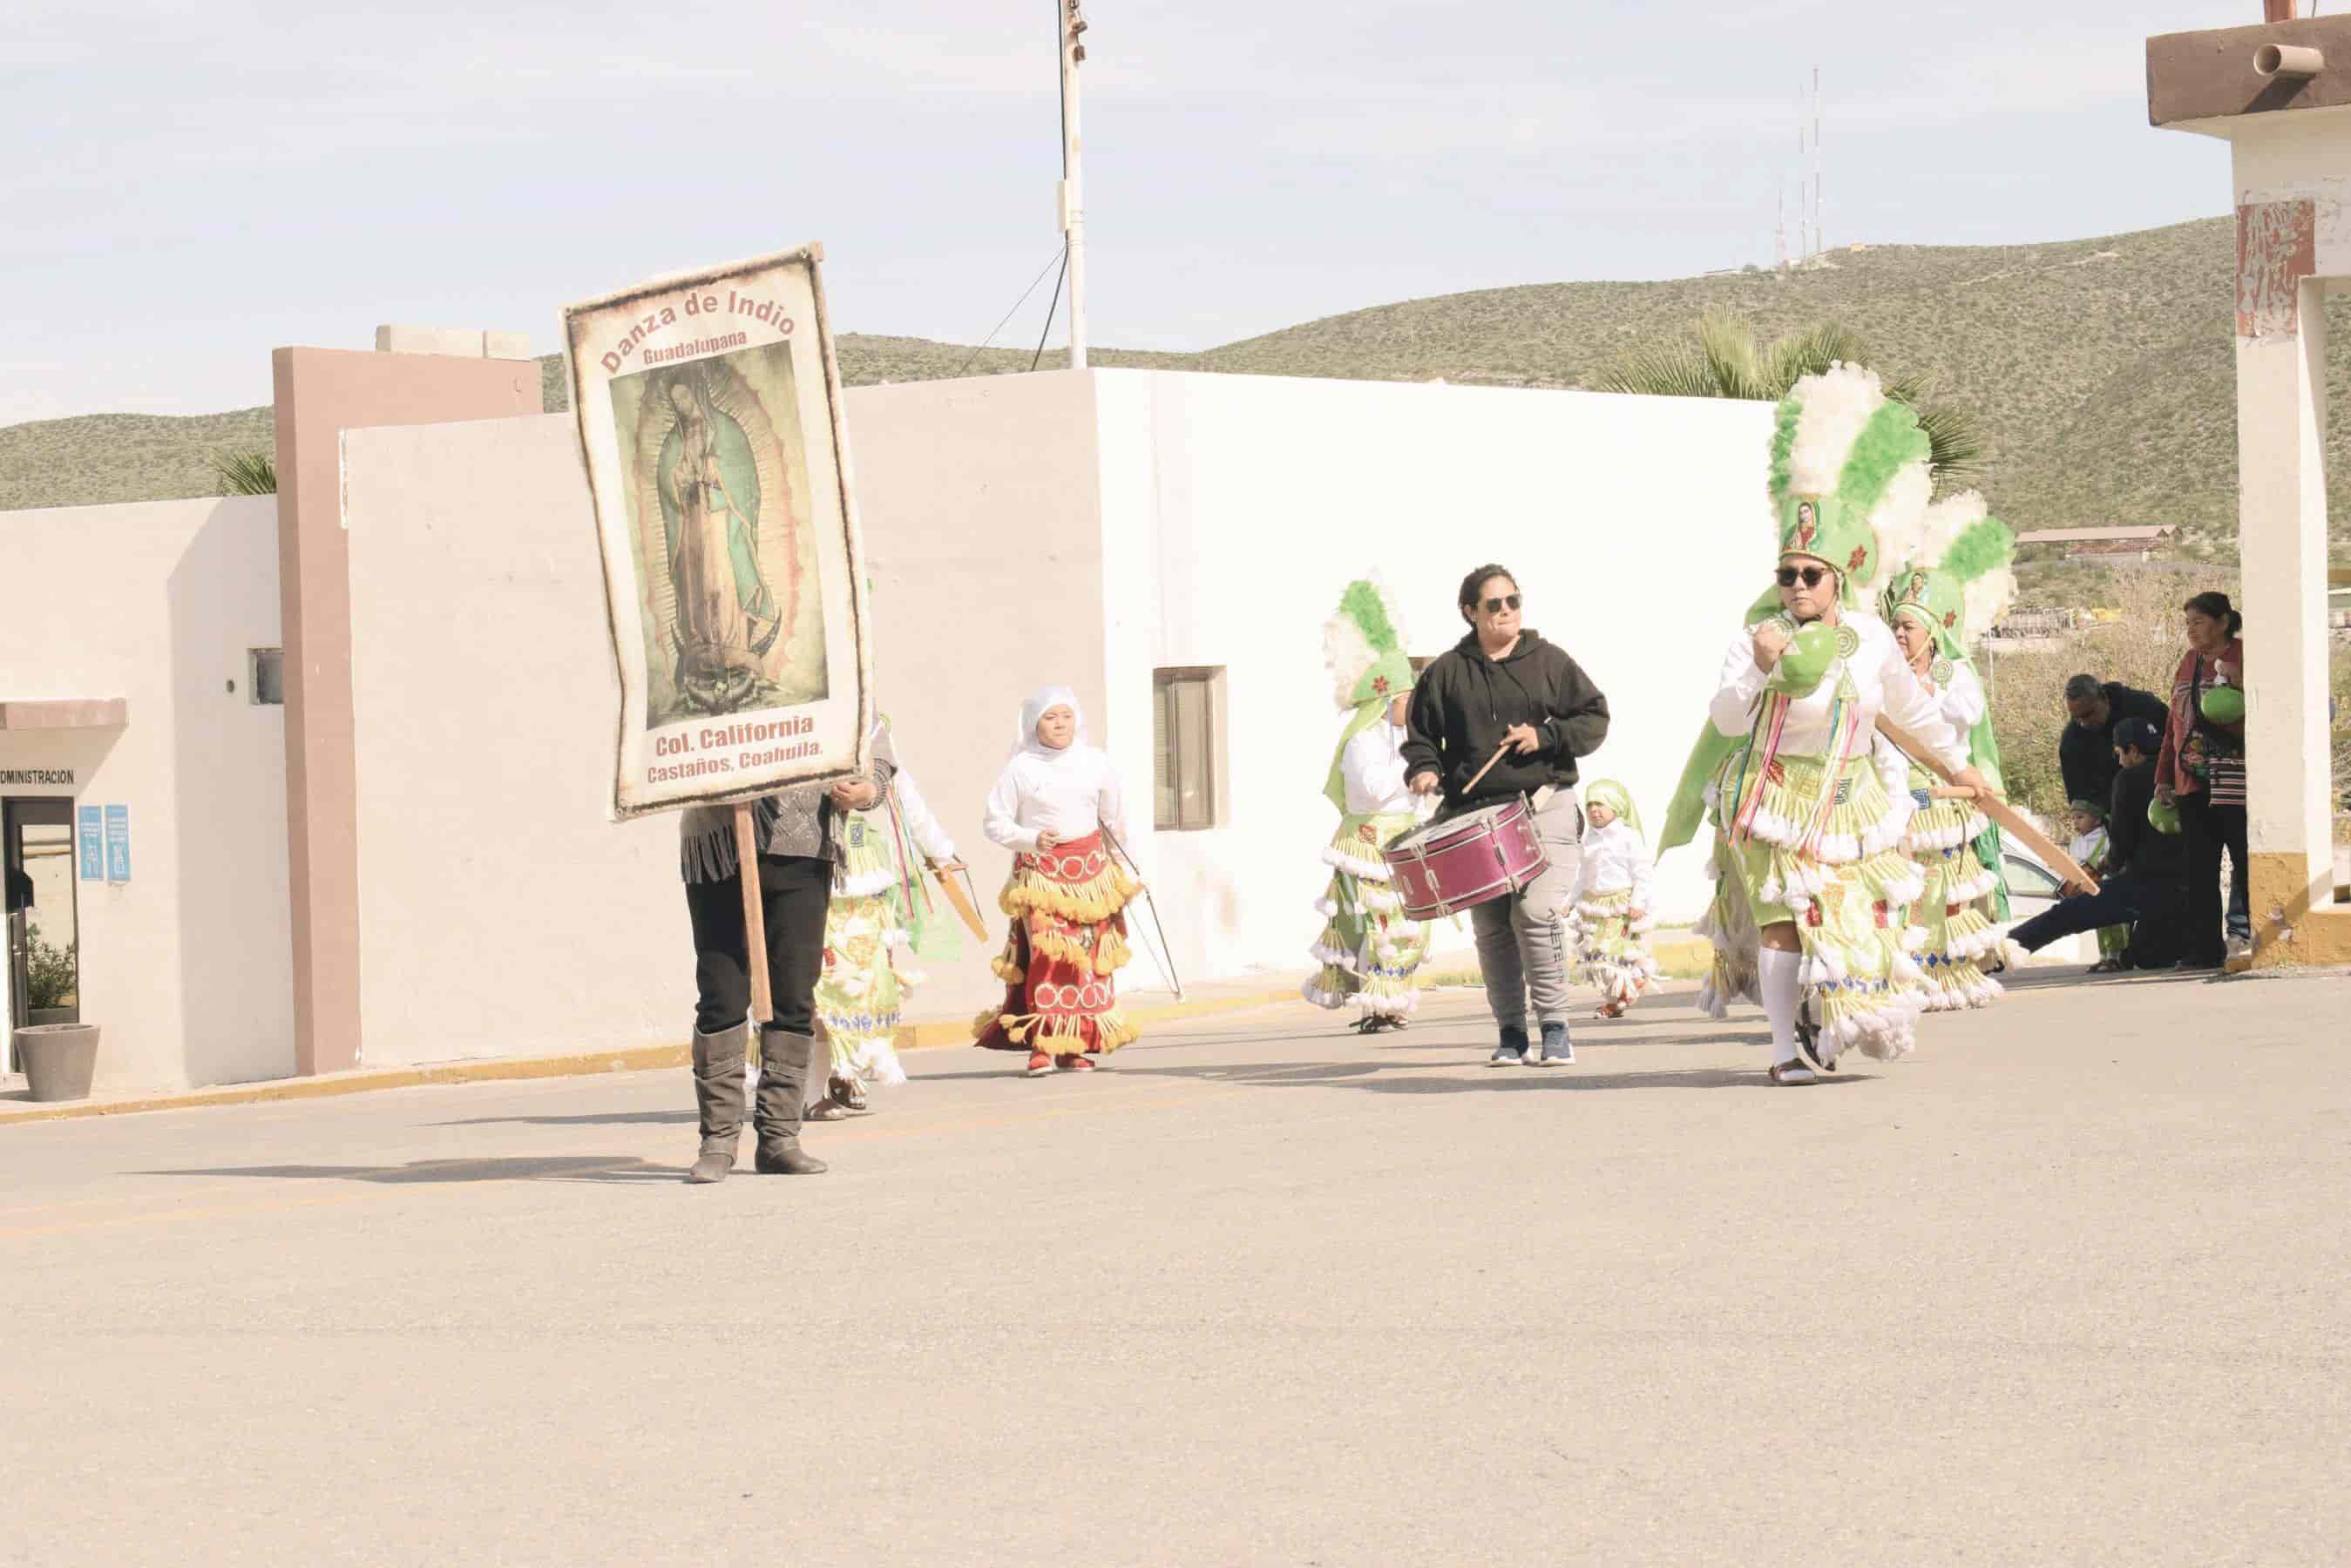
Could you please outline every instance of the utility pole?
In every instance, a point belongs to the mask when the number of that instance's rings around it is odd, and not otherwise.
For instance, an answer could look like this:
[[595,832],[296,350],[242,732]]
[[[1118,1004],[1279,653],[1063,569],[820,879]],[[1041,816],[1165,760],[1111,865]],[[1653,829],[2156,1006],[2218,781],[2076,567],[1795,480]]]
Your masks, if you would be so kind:
[[1824,254],[1825,243],[1822,217],[1821,124],[1819,68],[1816,64],[1813,72],[1813,219],[1814,254]]
[[1087,53],[1080,36],[1089,26],[1081,11],[1081,0],[1054,0],[1061,88],[1063,171],[1058,192],[1059,223],[1064,234],[1069,296],[1070,365],[1074,370],[1087,368],[1081,147],[1078,68]]

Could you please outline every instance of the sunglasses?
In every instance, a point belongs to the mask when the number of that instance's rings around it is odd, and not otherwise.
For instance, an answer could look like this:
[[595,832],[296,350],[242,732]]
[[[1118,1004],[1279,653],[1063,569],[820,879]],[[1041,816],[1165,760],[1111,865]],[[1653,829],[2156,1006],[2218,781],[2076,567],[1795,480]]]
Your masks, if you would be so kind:
[[1797,567],[1782,566],[1776,571],[1776,580],[1781,587],[1793,587],[1800,582],[1808,588],[1818,587],[1830,574],[1826,568],[1817,566]]
[[1482,607],[1486,614],[1499,614],[1506,610],[1517,610],[1521,607],[1522,595],[1514,593],[1501,597],[1490,597],[1484,600]]

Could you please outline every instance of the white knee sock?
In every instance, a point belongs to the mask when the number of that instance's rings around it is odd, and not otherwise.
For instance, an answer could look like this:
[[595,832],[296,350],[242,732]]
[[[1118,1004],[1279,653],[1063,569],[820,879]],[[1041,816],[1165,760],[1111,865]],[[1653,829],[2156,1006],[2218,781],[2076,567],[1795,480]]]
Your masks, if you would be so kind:
[[1799,977],[1802,961],[1801,954],[1764,948],[1759,954],[1760,979],[1763,1005],[1772,1029],[1773,1065],[1797,1059],[1798,1054],[1795,1027],[1800,994]]

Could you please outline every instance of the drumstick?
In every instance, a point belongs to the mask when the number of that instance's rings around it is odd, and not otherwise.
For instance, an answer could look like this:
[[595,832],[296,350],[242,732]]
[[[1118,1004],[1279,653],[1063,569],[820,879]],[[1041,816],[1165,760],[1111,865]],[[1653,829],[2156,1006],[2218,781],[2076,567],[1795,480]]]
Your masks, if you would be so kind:
[[1462,790],[1461,794],[1466,799],[1476,788],[1478,784],[1499,761],[1510,746],[1511,742],[1506,739],[1485,764]]

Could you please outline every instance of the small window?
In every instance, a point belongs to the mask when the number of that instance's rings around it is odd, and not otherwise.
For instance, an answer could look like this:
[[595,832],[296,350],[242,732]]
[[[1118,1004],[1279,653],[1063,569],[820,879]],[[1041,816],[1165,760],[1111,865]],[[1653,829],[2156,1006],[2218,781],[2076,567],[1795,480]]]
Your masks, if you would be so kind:
[[248,690],[252,705],[282,705],[284,701],[284,657],[283,649],[250,649]]
[[1217,785],[1222,733],[1221,713],[1224,675],[1221,668],[1188,668],[1155,670],[1155,827],[1164,831],[1201,831],[1217,826],[1219,791]]

